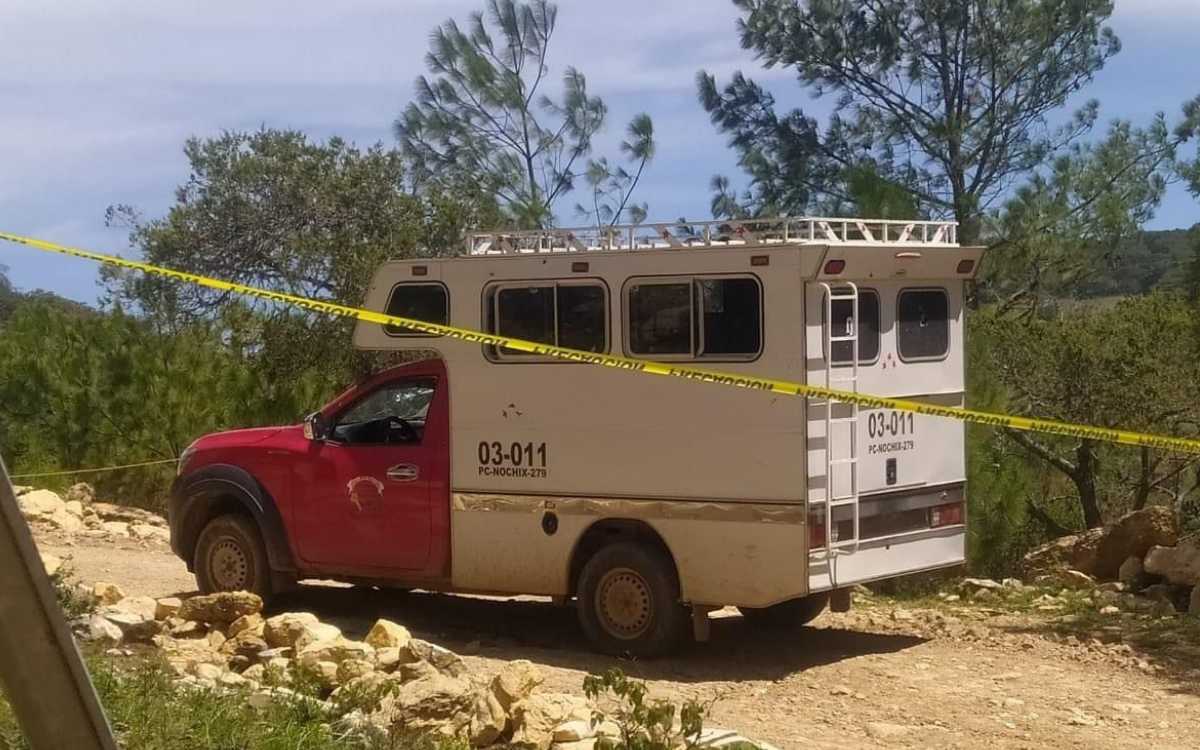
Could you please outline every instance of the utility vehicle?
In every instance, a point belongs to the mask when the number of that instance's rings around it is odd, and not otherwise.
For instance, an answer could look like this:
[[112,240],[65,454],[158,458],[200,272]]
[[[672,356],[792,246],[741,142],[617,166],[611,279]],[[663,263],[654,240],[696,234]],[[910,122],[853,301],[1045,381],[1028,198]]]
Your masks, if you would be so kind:
[[[960,422],[899,411],[778,395],[530,355],[516,350],[424,335],[410,329],[359,322],[353,340],[363,350],[425,350],[431,357],[380,373],[323,406],[300,425],[226,432],[201,438],[186,450],[171,496],[172,543],[205,591],[247,588],[264,594],[292,580],[318,578],[452,592],[543,595],[576,603],[583,629],[598,650],[651,656],[668,650],[690,631],[704,640],[710,610],[734,604],[754,623],[799,626],[828,606],[848,607],[850,585],[960,564],[966,536],[964,426]],[[983,249],[958,246],[951,222],[783,219],[473,234],[457,257],[389,261],[377,270],[364,303],[371,310],[577,349],[955,406],[964,404],[964,286],[978,271]]]

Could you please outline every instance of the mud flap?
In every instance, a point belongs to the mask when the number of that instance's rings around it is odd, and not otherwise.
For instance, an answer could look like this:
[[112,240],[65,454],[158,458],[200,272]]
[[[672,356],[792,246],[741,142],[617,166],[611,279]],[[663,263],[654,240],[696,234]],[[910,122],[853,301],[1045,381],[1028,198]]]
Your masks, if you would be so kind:
[[693,605],[691,609],[694,640],[698,643],[705,643],[709,641],[711,636],[711,622],[708,616],[709,612],[716,608],[709,606],[697,605]]
[[831,591],[829,605],[830,611],[838,613],[847,612],[851,609],[851,588],[842,588]]

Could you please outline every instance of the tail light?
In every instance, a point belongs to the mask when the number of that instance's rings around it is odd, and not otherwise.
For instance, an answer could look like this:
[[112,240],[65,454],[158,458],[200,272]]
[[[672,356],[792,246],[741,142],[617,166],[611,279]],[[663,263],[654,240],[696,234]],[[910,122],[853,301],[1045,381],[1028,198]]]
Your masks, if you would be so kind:
[[821,549],[826,546],[826,531],[823,515],[809,515],[809,550]]
[[844,259],[834,259],[827,261],[824,267],[824,273],[827,275],[839,275],[844,271],[846,263]]
[[964,518],[964,508],[962,502],[936,506],[929,509],[929,528],[936,528],[957,525],[962,525]]

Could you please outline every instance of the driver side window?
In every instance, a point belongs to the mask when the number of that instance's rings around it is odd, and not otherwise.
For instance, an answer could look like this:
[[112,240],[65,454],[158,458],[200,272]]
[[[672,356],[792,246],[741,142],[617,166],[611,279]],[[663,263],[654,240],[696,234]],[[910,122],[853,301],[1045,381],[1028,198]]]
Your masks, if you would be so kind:
[[432,378],[394,382],[381,386],[351,406],[338,417],[330,437],[337,442],[352,445],[419,444],[424,434],[426,418],[435,390],[435,382]]

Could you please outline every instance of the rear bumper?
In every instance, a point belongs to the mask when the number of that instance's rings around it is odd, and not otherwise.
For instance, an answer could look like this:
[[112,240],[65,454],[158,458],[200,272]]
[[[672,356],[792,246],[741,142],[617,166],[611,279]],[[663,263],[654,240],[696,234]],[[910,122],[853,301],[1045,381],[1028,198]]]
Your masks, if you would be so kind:
[[[950,484],[904,489],[864,496],[859,500],[861,526],[858,546],[843,547],[830,559],[823,550],[814,551],[809,557],[808,578],[809,590],[816,592],[916,573],[961,565],[966,557],[966,485],[962,481]],[[959,506],[961,522],[936,527],[930,515],[934,509],[948,504]],[[853,510],[849,507],[835,508],[835,525],[845,538],[853,538]],[[819,515],[824,511],[818,506],[815,512]]]
[[853,553],[839,554],[830,559],[819,553],[812,556],[809,563],[809,591],[816,592],[909,574],[961,565],[965,561],[966,541],[966,525],[958,525],[863,541]]
[[[859,502],[860,527],[859,537],[863,542],[925,531],[935,527],[930,518],[930,509],[948,505],[957,505],[961,507],[965,519],[965,483],[955,483],[930,487],[924,487],[862,496]],[[854,537],[854,511],[850,506],[837,507],[833,515],[836,532],[834,539]],[[823,526],[823,507],[819,504],[814,508],[810,507],[810,513],[815,514],[815,521]]]

